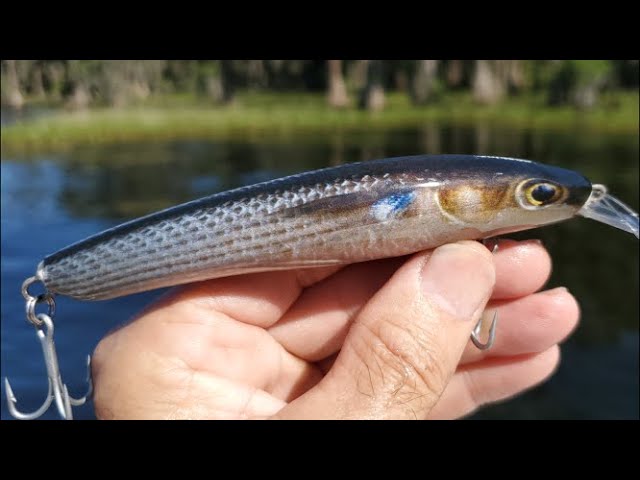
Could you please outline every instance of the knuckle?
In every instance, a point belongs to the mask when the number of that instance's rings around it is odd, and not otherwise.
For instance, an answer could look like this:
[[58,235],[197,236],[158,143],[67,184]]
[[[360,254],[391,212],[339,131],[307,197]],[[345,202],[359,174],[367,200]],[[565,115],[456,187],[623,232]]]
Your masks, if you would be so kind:
[[94,375],[97,373],[104,364],[106,360],[109,356],[108,354],[111,349],[111,345],[112,341],[110,335],[100,340],[94,350],[91,360],[92,371]]
[[378,397],[383,396],[392,404],[416,407],[416,402],[422,409],[427,404],[433,405],[440,396],[446,385],[448,377],[442,361],[442,349],[433,335],[413,322],[399,320],[394,322],[386,319],[371,326],[357,322],[356,327],[363,330],[362,340],[357,347],[357,355],[366,368],[366,377],[358,382],[370,385],[368,393]]

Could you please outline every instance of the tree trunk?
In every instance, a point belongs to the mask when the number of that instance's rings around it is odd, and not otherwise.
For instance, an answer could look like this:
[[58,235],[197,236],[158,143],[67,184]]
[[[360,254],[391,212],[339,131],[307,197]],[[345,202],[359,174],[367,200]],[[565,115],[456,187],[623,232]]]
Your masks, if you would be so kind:
[[215,103],[224,103],[224,92],[221,78],[218,74],[218,76],[207,76],[204,80],[204,89],[206,96],[210,99]]
[[506,78],[510,92],[517,92],[523,90],[525,87],[526,82],[525,75],[522,62],[518,60],[511,60],[506,62]]
[[452,88],[456,88],[461,86],[464,79],[464,63],[460,60],[450,60],[447,67],[446,76],[447,85]]
[[87,109],[89,105],[91,98],[88,89],[82,83],[78,82],[73,88],[72,92],[67,101],[66,106],[71,109],[79,111]]
[[234,82],[232,64],[231,60],[220,60],[221,86],[222,90],[220,98],[222,103],[227,104],[231,103],[234,98]]
[[62,95],[62,91],[64,83],[65,71],[64,65],[57,61],[53,62],[47,62],[44,68],[44,72],[47,83],[47,94],[51,100],[57,101],[61,99]]
[[250,88],[255,88],[260,89],[266,87],[267,83],[267,72],[265,68],[263,60],[248,60],[246,64],[246,72],[248,83]]
[[409,82],[407,72],[403,70],[399,69],[394,72],[394,84],[397,91],[402,92],[407,92],[409,89]]
[[412,81],[412,98],[414,103],[420,105],[427,103],[432,93],[436,78],[438,65],[438,60],[418,60],[417,68]]
[[591,82],[591,83],[577,87],[571,96],[574,106],[578,108],[587,110],[595,107],[598,102],[600,85],[596,82]]
[[473,96],[475,101],[482,104],[495,104],[501,100],[505,93],[505,87],[503,83],[503,77],[500,70],[502,66],[499,61],[477,60],[473,80]]
[[6,89],[2,100],[4,104],[16,109],[21,109],[24,104],[24,98],[21,92],[17,73],[16,62],[15,60],[5,60],[4,63],[6,74]]
[[[132,76],[127,74],[127,60],[106,60],[101,62],[99,73],[94,81],[97,85],[97,89],[100,95],[107,104],[111,107],[117,108],[125,106],[129,100],[129,82]],[[87,72],[83,72],[77,75],[78,80],[74,86],[69,104],[75,109],[84,109],[83,104],[85,100],[86,87],[80,85],[88,80]]]
[[361,92],[366,83],[367,69],[368,60],[357,60],[351,62],[347,66],[347,76],[346,80],[348,87],[354,91]]
[[379,111],[384,108],[385,98],[384,89],[382,83],[382,62],[379,60],[369,60],[367,66],[367,80],[366,85],[361,94],[359,103],[359,107],[371,111]]
[[328,60],[328,101],[329,105],[335,108],[342,108],[348,106],[349,102],[344,79],[342,72],[342,60]]
[[41,99],[46,96],[44,88],[43,75],[43,70],[42,65],[40,61],[36,61],[33,65],[31,72],[30,87],[31,93],[34,98]]

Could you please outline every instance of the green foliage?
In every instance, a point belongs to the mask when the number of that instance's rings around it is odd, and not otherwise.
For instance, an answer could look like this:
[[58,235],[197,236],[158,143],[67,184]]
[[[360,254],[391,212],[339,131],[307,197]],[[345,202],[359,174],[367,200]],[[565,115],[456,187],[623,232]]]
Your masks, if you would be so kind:
[[553,76],[555,67],[553,61],[543,60],[534,60],[525,62],[525,67],[526,75],[530,83],[531,89],[535,92],[539,92],[545,90],[551,81]]
[[65,62],[66,72],[66,89],[70,89],[77,84],[82,83],[88,86],[97,88],[99,83],[103,76],[105,71],[105,65],[107,61],[97,60],[69,60]]
[[607,60],[566,60],[555,62],[551,70],[550,78],[548,80],[548,100],[551,105],[563,104],[576,102],[575,96],[586,89],[590,89],[596,92],[602,89],[611,79],[612,73],[614,72],[612,62]]
[[614,73],[615,85],[617,87],[628,89],[638,89],[640,73],[640,60],[615,60],[612,61]]

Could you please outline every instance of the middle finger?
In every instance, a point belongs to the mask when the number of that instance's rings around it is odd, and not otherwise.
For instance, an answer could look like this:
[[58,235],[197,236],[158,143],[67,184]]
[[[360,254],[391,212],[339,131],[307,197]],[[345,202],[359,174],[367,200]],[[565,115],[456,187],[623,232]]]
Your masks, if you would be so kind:
[[[298,299],[277,323],[268,329],[271,334],[289,352],[308,361],[317,361],[331,355],[340,349],[352,321],[361,309],[373,295],[390,277],[400,265],[399,259],[390,259],[381,261],[356,264],[346,267],[334,275],[305,290]],[[536,240],[521,241],[501,240],[499,248],[495,255],[496,273],[496,282],[492,299],[496,300],[517,298],[531,294],[541,288],[549,276],[551,269],[550,257],[544,247]]]

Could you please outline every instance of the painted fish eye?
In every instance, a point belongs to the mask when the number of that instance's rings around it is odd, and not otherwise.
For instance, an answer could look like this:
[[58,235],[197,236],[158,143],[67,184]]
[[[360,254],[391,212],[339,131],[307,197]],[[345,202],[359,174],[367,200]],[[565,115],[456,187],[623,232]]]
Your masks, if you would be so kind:
[[531,180],[526,182],[522,186],[522,191],[527,204],[536,207],[544,206],[558,201],[563,195],[564,189],[557,184],[541,180]]
[[548,184],[540,184],[536,185],[530,189],[530,195],[532,200],[541,204],[549,201],[553,199],[557,192],[557,188],[555,186]]

